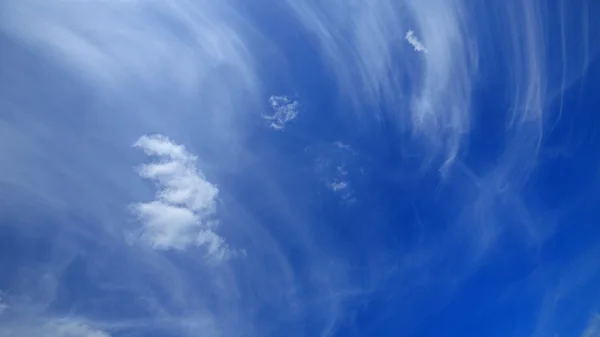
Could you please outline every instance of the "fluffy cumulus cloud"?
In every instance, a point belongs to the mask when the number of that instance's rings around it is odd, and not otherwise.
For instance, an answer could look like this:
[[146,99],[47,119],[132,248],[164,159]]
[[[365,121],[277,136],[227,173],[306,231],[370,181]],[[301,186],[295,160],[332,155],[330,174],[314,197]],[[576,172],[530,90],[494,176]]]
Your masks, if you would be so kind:
[[157,188],[156,200],[133,204],[132,208],[143,223],[142,238],[157,249],[175,249],[182,250],[192,245],[201,245],[205,247],[212,258],[222,259],[228,256],[228,248],[223,239],[213,231],[217,223],[214,217],[216,213],[216,200],[219,190],[217,186],[209,183],[195,164],[197,158],[186,150],[184,146],[175,143],[163,135],[141,136],[134,146],[141,149],[152,158],[156,158],[155,162],[142,165],[138,171],[140,176],[155,181]]

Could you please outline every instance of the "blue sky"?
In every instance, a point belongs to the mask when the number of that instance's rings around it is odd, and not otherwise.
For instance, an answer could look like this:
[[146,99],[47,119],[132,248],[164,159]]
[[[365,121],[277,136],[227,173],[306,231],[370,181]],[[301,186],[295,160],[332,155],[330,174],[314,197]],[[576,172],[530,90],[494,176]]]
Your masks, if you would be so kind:
[[253,336],[453,336],[600,337],[600,143],[598,139],[600,71],[600,5],[594,1],[345,0],[217,1],[195,0],[0,0],[0,336],[22,337]]

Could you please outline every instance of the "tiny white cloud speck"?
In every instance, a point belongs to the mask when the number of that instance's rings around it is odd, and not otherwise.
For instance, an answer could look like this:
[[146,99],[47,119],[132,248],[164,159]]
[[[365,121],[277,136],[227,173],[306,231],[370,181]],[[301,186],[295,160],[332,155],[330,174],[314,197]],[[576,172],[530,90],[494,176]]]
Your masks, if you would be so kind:
[[418,39],[414,34],[415,33],[411,30],[410,30],[406,32],[405,38],[409,44],[411,44],[415,51],[422,52],[426,54],[428,53],[427,49],[425,47]]
[[269,102],[274,112],[273,115],[263,116],[264,119],[269,122],[269,127],[270,127],[276,130],[283,130],[286,123],[290,122],[296,118],[298,114],[298,102],[289,100],[286,96],[272,96],[269,98]]
[[156,249],[171,249],[182,250],[193,245],[206,247],[209,256],[216,259],[223,259],[229,255],[229,250],[223,239],[212,230],[217,223],[210,218],[216,214],[215,201],[219,192],[218,186],[209,183],[195,165],[196,157],[187,151],[184,147],[173,142],[167,137],[161,135],[141,136],[133,146],[141,149],[149,156],[157,157],[160,161],[143,165],[138,172],[141,177],[153,180],[158,184],[158,190],[156,200],[134,204],[133,209],[135,213],[143,223],[142,239]]

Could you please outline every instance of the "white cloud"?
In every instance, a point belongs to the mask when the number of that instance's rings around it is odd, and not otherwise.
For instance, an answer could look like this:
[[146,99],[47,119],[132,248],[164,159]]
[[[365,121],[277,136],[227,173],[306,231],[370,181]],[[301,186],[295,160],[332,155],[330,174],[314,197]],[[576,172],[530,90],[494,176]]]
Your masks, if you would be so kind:
[[414,34],[413,30],[408,30],[405,36],[405,39],[409,42],[407,43],[411,44],[415,51],[424,52],[425,54],[429,53],[425,47],[418,39]]
[[155,200],[148,202],[143,202],[132,205],[135,213],[143,223],[142,239],[157,249],[171,249],[182,250],[194,245],[206,247],[209,256],[219,260],[225,258],[229,255],[229,250],[222,237],[213,232],[216,222],[210,219],[216,214],[215,201],[219,191],[217,186],[208,182],[202,173],[195,164],[197,158],[186,150],[183,146],[179,145],[162,135],[141,136],[134,146],[141,149],[149,156],[157,157],[160,161],[143,165],[139,170],[139,176],[156,181],[158,189]]
[[274,111],[273,115],[267,116],[262,117],[269,122],[269,126],[274,129],[279,130],[283,130],[286,123],[290,122],[296,118],[298,114],[298,102],[289,100],[286,96],[272,96],[269,98],[269,102]]

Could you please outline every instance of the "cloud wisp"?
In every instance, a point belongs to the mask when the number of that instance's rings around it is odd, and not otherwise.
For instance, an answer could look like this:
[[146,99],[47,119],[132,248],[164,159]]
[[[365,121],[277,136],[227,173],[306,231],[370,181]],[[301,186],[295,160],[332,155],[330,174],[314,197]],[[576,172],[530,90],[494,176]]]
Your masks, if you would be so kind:
[[273,111],[273,115],[263,115],[263,117],[268,123],[269,127],[276,130],[284,130],[285,125],[295,119],[298,115],[298,102],[290,100],[287,96],[271,96],[269,99],[269,103]]
[[427,54],[427,50],[424,45],[420,42],[418,38],[415,36],[414,31],[410,30],[408,30],[405,36],[405,38],[409,44],[413,47],[415,51],[422,52],[426,54]]
[[352,185],[352,181],[357,178],[357,173],[360,169],[357,163],[358,154],[351,146],[340,141],[310,148],[308,152],[315,157],[315,172],[326,188],[348,205],[352,205],[358,200]]

